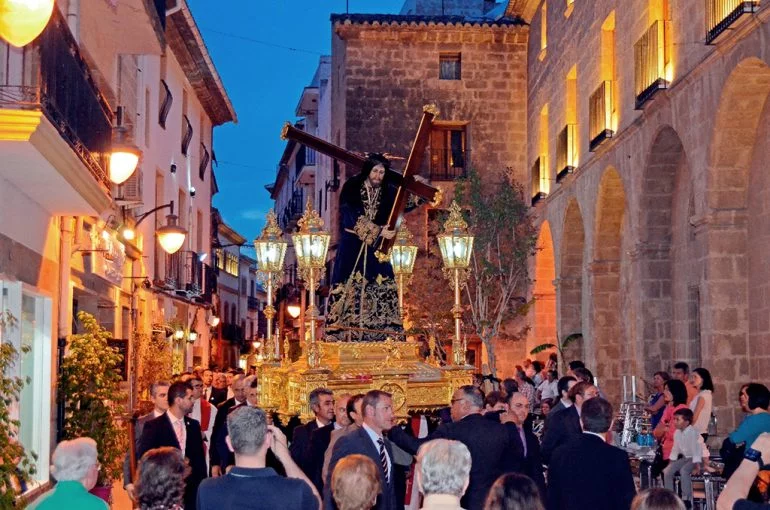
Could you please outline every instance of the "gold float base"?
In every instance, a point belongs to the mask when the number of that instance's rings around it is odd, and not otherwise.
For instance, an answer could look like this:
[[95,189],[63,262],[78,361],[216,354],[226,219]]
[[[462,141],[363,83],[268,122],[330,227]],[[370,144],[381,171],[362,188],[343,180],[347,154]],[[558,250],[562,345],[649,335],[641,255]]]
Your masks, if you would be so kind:
[[346,393],[355,394],[377,389],[393,394],[393,410],[397,418],[406,418],[410,411],[429,411],[449,405],[453,392],[461,386],[472,383],[473,365],[440,367],[424,362],[418,354],[419,347],[416,343],[390,340],[385,342],[352,343],[336,342],[319,342],[322,362],[318,368],[309,367],[304,356],[297,362],[290,364],[264,363],[259,368],[261,406],[267,410],[276,411],[284,416],[299,415],[304,422],[313,416],[308,403],[308,395],[314,389],[320,387],[329,388],[337,394]]

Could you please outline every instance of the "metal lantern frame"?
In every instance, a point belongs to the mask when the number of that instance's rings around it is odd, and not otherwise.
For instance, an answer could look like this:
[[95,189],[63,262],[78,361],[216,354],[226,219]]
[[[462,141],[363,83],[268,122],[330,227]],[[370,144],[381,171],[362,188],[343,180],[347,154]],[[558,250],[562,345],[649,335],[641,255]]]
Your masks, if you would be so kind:
[[[271,210],[267,214],[266,224],[259,237],[254,242],[257,259],[258,270],[264,278],[266,283],[267,304],[264,311],[267,323],[267,338],[271,340],[273,333],[273,323],[276,313],[273,301],[274,287],[275,281],[282,273],[288,242],[283,239],[283,233],[278,224],[275,212]],[[270,349],[267,354],[269,358],[273,357],[276,361],[280,359],[280,342],[274,342],[274,349]]]

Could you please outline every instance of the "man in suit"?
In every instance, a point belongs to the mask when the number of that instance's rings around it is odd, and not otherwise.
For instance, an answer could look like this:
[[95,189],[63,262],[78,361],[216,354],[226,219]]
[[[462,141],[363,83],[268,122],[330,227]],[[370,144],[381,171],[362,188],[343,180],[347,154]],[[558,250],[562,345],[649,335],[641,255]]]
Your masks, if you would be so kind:
[[323,479],[322,475],[324,459],[324,455],[330,443],[332,433],[337,430],[341,430],[349,425],[350,421],[347,414],[347,404],[351,395],[347,393],[336,397],[333,402],[334,421],[328,425],[317,429],[312,432],[310,436],[310,447],[308,459],[310,472],[308,476],[314,484],[320,493],[323,487]]
[[343,428],[337,429],[332,431],[329,444],[324,454],[324,458],[322,470],[322,480],[326,480],[329,470],[329,465],[334,445],[342,437],[360,428],[363,423],[363,419],[362,406],[364,394],[357,394],[350,397],[347,401],[346,408],[346,412],[349,424]]
[[505,472],[513,469],[517,452],[511,443],[507,429],[500,422],[484,418],[481,412],[484,405],[484,399],[479,389],[471,385],[460,387],[455,393],[451,401],[451,410],[452,422],[441,425],[434,433],[423,439],[416,439],[409,436],[398,427],[392,429],[389,436],[394,443],[408,452],[414,454],[422,443],[439,438],[457,440],[466,445],[470,451],[472,460],[469,486],[461,501],[463,508],[474,510],[483,508],[488,491],[498,477]]
[[226,434],[222,430],[228,414],[233,407],[246,404],[245,376],[239,375],[233,379],[233,385],[234,397],[224,401],[217,408],[217,413],[212,432],[212,440],[209,453],[212,477],[220,476],[230,457],[230,453],[225,441]]
[[573,376],[568,375],[560,378],[557,384],[557,390],[559,398],[559,402],[555,405],[554,405],[549,413],[546,417],[546,428],[550,417],[554,416],[557,412],[572,406],[572,402],[569,398],[569,389],[577,383],[577,379]]
[[[311,436],[314,431],[323,427],[330,427],[327,431],[330,435],[333,426],[332,421],[334,414],[334,401],[332,391],[326,388],[315,388],[308,396],[309,405],[314,414],[315,418],[306,424],[294,428],[290,450],[292,458],[308,477],[312,479],[315,463],[312,458],[311,443]],[[318,463],[322,467],[322,458]]]
[[509,411],[501,416],[501,420],[507,428],[511,442],[518,453],[515,457],[516,463],[514,470],[530,477],[539,487],[543,495],[545,495],[545,483],[539,441],[532,431],[531,426],[527,426],[528,410],[528,402],[527,397],[520,393],[514,393],[508,399]]
[[184,505],[185,510],[195,510],[198,485],[206,476],[206,465],[203,447],[202,433],[198,422],[186,416],[193,408],[192,388],[188,382],[174,382],[169,388],[168,393],[169,408],[166,413],[147,422],[144,426],[138,452],[139,459],[147,451],[156,448],[165,446],[179,448],[182,452],[190,468],[190,473],[185,480]]
[[[144,426],[147,422],[164,414],[169,409],[168,396],[169,383],[164,381],[156,381],[150,385],[150,398],[154,406],[153,410],[149,413],[140,417],[136,421],[134,430],[135,446],[135,453],[138,451]],[[130,464],[130,451],[125,454],[123,469],[123,481],[125,489],[132,501],[136,501],[136,496]]]
[[340,460],[348,455],[359,454],[369,457],[378,467],[380,473],[381,491],[377,499],[375,510],[394,510],[398,507],[393,474],[393,461],[394,457],[391,442],[382,435],[392,427],[393,419],[392,397],[389,393],[378,390],[371,390],[364,397],[362,407],[364,416],[362,427],[340,438],[334,446],[327,476],[324,487],[324,510],[335,510],[336,506],[333,501],[331,489],[331,478],[335,467]]
[[569,391],[569,397],[573,405],[556,413],[549,422],[548,427],[543,437],[541,452],[544,463],[548,464],[554,451],[560,446],[568,442],[572,437],[579,436],[581,432],[580,416],[582,405],[587,401],[598,396],[598,389],[590,383],[584,382],[578,382]]
[[548,472],[548,510],[628,510],[635,495],[635,487],[627,453],[606,443],[606,434],[610,427],[613,417],[613,410],[611,404],[602,398],[598,397],[586,401],[581,410],[581,420],[583,432],[555,451]]
[[215,407],[217,407],[223,402],[227,400],[228,389],[226,385],[226,376],[222,373],[214,373],[212,376],[212,381],[211,385],[207,387],[204,393],[207,401]]
[[[280,430],[268,424],[264,411],[253,406],[241,406],[232,410],[226,421],[229,434],[226,441],[235,454],[235,466],[228,474],[201,482],[198,494],[198,510],[213,510],[233,508],[255,510],[315,510],[319,508],[319,498],[314,492],[310,482],[292,460],[288,450],[286,438]],[[266,458],[269,451],[273,452],[286,468],[286,477],[280,476],[271,468],[266,466]]]

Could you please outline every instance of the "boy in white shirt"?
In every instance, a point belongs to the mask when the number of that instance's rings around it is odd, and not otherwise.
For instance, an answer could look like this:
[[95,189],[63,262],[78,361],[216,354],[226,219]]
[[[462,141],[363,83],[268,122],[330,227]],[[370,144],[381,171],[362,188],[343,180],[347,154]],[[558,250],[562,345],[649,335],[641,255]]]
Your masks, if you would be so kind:
[[677,430],[674,435],[673,445],[670,456],[670,462],[663,472],[665,487],[670,490],[674,490],[674,478],[676,474],[680,474],[682,498],[688,508],[692,508],[692,475],[700,474],[702,466],[708,455],[702,436],[692,425],[693,413],[690,409],[679,409],[674,414],[674,424]]

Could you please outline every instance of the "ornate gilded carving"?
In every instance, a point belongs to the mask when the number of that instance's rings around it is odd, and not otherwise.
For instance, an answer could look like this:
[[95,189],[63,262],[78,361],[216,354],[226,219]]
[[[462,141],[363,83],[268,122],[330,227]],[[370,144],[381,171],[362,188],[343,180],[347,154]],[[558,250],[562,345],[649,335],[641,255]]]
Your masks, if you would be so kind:
[[393,411],[395,414],[402,409],[406,402],[406,394],[403,388],[399,384],[388,382],[389,383],[382,384],[379,389],[386,392],[390,393],[392,395]]
[[361,241],[370,246],[374,243],[379,235],[381,228],[365,216],[360,216],[357,221],[353,229],[354,233],[358,236]]

